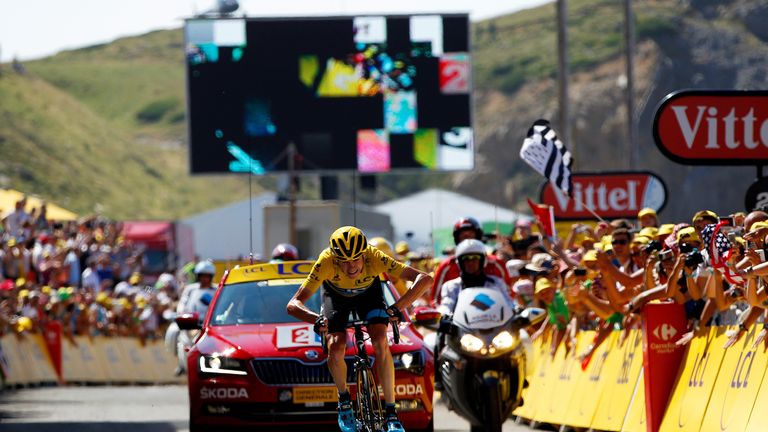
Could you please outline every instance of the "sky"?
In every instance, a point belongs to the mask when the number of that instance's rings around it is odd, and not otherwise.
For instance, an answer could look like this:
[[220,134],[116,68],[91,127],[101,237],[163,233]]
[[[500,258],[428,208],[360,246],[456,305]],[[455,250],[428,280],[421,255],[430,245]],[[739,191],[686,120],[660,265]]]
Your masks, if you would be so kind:
[[[7,62],[15,57],[22,61],[48,56],[62,50],[82,47],[111,41],[120,37],[142,34],[154,30],[181,27],[185,18],[210,9],[216,2],[212,0],[0,0],[0,62]],[[373,2],[358,0],[240,0],[240,11],[249,16],[351,15],[356,14],[395,13],[401,14],[414,13],[468,12],[472,20],[479,20],[549,3],[554,0],[509,0],[505,2],[497,0],[393,0]]]

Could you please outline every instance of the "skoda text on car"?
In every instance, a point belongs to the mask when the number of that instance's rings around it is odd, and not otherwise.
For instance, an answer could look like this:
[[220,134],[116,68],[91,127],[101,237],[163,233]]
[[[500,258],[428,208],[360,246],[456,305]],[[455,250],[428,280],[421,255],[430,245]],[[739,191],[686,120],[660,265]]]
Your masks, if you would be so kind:
[[[319,336],[314,333],[312,325],[297,321],[286,313],[286,305],[307,275],[313,263],[308,260],[270,264],[258,264],[231,270],[223,278],[202,325],[202,332],[188,356],[188,379],[191,431],[205,430],[208,425],[224,426],[322,424],[337,424],[337,391],[329,372]],[[409,321],[400,324],[401,344],[391,346],[396,369],[395,390],[400,418],[407,430],[432,430],[432,403],[434,367],[433,356]],[[352,362],[355,348],[350,334],[347,352],[348,380],[352,386]],[[394,304],[396,292],[389,282],[381,282],[387,304]],[[318,312],[321,303],[319,292],[307,304]],[[373,349],[368,342],[368,353],[373,357]]]

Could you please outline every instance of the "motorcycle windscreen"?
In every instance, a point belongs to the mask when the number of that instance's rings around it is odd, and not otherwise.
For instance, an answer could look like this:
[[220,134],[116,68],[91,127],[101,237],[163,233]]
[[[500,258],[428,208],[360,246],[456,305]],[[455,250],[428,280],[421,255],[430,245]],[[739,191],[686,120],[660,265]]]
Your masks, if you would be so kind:
[[454,312],[453,319],[454,323],[466,328],[473,329],[488,329],[498,327],[510,319],[513,311],[509,299],[497,290],[486,288],[465,288],[460,292]]

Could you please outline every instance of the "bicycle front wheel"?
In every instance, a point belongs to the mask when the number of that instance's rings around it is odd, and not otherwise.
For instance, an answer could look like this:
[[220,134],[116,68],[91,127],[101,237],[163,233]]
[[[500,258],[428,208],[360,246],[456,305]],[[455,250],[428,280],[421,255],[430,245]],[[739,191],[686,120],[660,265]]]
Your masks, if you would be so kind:
[[377,384],[371,369],[367,367],[357,369],[356,373],[357,379],[356,412],[361,428],[357,430],[364,432],[377,432],[383,430],[383,425],[382,406]]

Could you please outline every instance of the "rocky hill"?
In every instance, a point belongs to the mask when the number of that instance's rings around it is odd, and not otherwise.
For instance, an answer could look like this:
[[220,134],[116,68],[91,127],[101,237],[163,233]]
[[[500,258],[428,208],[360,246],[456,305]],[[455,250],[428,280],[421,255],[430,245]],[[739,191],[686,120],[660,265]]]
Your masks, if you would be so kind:
[[[688,220],[697,209],[708,208],[720,213],[743,210],[745,192],[756,176],[755,168],[718,166],[698,167],[681,165],[665,159],[654,143],[652,133],[653,117],[657,106],[668,93],[682,89],[767,89],[768,83],[768,4],[763,1],[733,1],[694,0],[690,1],[633,1],[637,20],[638,44],[636,63],[636,114],[639,120],[640,168],[657,173],[668,185],[668,199],[662,220]],[[515,81],[512,92],[505,88],[507,73],[485,78],[485,68],[503,70],[507,62],[503,60],[490,67],[482,63],[499,57],[479,57],[488,49],[514,51],[530,39],[539,40],[552,29],[537,30],[538,22],[553,27],[554,9],[545,7],[537,9],[544,17],[537,21],[521,13],[478,24],[476,34],[479,87],[476,97],[480,162],[479,172],[458,174],[453,178],[455,188],[483,199],[521,204],[526,196],[537,197],[541,182],[517,156],[522,139],[529,125],[539,117],[550,118],[555,125],[558,114],[557,89],[554,70],[549,68],[543,77]],[[571,43],[568,51],[576,69],[571,78],[573,141],[569,146],[575,154],[577,171],[625,170],[629,166],[624,88],[621,84],[625,66],[621,44],[622,2],[599,2],[570,2],[569,19]],[[547,40],[548,53],[554,56],[554,39]],[[601,60],[596,64],[584,64],[596,57]],[[489,43],[490,28],[497,36]],[[581,50],[593,51],[594,56],[584,55]]]
[[[217,176],[191,177],[187,172],[183,43],[181,30],[155,32],[110,43],[66,52],[24,65],[28,73],[19,75],[3,64],[0,76],[0,185],[37,193],[83,214],[97,209],[115,217],[179,217],[247,197],[247,177]],[[656,107],[667,93],[684,88],[766,89],[768,79],[768,5],[763,0],[639,0],[634,2],[638,40],[636,63],[636,95],[640,137],[640,168],[654,172],[666,181],[670,193],[662,219],[687,219],[696,209],[707,208],[720,212],[742,209],[744,192],[756,175],[753,167],[687,167],[667,160],[654,145],[650,127]],[[364,201],[378,201],[407,194],[428,186],[446,186],[499,205],[525,210],[525,196],[537,197],[543,179],[519,160],[518,152],[528,126],[538,118],[550,118],[557,129],[556,28],[552,4],[473,24],[476,138],[478,149],[478,168],[472,172],[449,175],[381,175],[377,192],[356,191]],[[614,0],[569,0],[569,23],[573,143],[567,143],[576,156],[576,171],[625,170],[628,166],[624,97],[623,16],[622,3]],[[317,198],[317,179],[304,177],[301,194]],[[275,177],[255,178],[254,191],[275,187]],[[341,197],[351,198],[350,181],[343,179]]]

